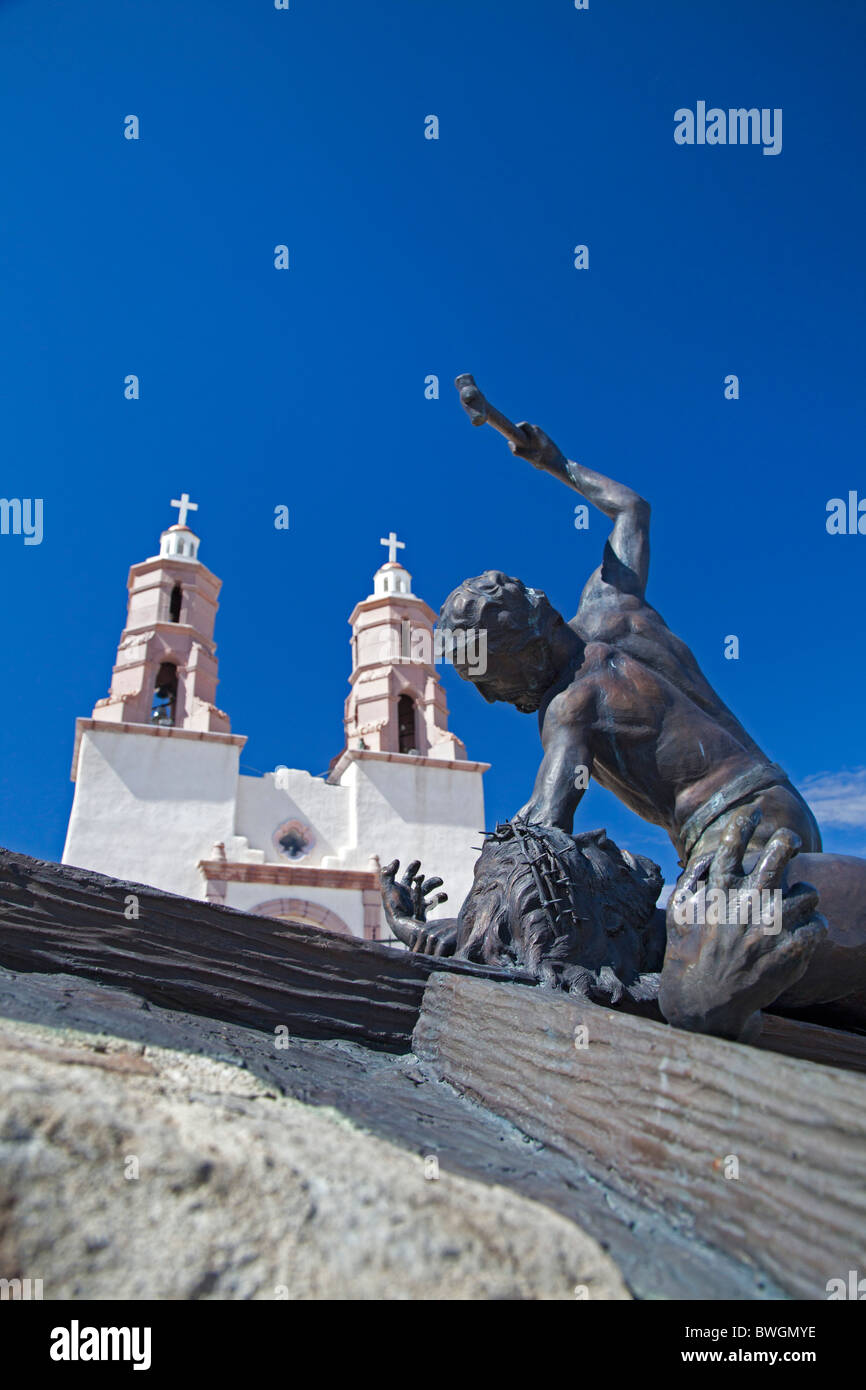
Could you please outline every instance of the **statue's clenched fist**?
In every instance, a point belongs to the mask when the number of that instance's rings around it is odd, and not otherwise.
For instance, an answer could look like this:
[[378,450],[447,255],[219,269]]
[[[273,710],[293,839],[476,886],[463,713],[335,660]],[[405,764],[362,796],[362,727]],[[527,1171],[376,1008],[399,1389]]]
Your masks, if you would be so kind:
[[527,441],[525,445],[509,441],[509,447],[514,455],[528,461],[536,468],[560,475],[567,474],[567,460],[558,447],[539,427],[522,421],[518,426],[519,431],[526,437]]

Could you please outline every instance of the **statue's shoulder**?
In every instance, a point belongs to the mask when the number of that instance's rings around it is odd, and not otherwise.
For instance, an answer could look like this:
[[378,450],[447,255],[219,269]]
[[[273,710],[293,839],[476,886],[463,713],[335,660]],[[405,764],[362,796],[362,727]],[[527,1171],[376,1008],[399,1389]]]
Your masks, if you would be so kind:
[[652,626],[651,610],[646,611],[647,605],[628,600],[615,605],[606,603],[582,605],[571,625],[586,644],[616,645],[630,634]]
[[627,592],[606,583],[599,578],[597,583],[590,580],[583,592],[577,612],[571,624],[585,640],[613,641],[631,630],[636,623],[658,621],[658,616],[643,596]]
[[615,649],[604,643],[590,643],[586,647],[581,665],[568,682],[550,698],[542,713],[542,727],[549,733],[556,729],[579,723],[584,725],[595,703],[599,682],[607,662],[615,653]]

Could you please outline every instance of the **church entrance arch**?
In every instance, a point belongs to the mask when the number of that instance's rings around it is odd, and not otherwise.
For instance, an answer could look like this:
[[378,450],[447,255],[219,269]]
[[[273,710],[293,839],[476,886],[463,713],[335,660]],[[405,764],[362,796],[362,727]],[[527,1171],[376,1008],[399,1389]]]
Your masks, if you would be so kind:
[[347,925],[337,914],[320,904],[296,898],[275,898],[258,905],[251,910],[258,915],[325,929],[351,938],[352,934]]

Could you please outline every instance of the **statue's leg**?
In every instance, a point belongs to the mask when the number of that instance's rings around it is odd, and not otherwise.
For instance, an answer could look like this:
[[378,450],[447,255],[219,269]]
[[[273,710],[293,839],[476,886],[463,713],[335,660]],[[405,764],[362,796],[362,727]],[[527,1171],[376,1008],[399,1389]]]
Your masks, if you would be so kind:
[[[782,994],[777,1002],[786,1009],[809,1007],[866,994],[866,860],[844,855],[825,853],[799,853],[788,866],[788,878],[807,881],[817,889],[819,896],[819,910],[828,923],[827,935],[817,946],[807,970],[798,982]],[[860,1015],[859,1026],[866,1026],[866,999],[860,997],[856,1012]]]
[[763,789],[729,810],[712,822],[694,846],[689,857],[692,862],[718,848],[725,830],[735,814],[758,814],[743,857],[743,865],[748,872],[775,832],[784,828],[799,837],[801,853],[822,851],[820,832],[811,810],[793,786],[783,783]]
[[801,980],[826,932],[826,925],[817,913],[818,892],[808,884],[787,885],[786,869],[800,847],[800,838],[786,828],[777,829],[743,865],[760,820],[760,810],[727,812],[714,829],[710,849],[690,861],[669,901],[667,913],[667,945],[658,1002],[668,1022],[687,1029],[750,1042],[760,1029],[760,1012]]
[[809,808],[790,783],[762,790],[736,812],[730,812],[710,826],[694,848],[691,863],[715,852],[733,815],[761,812],[742,857],[745,870],[751,870],[776,831],[783,828],[796,834],[803,848],[787,864],[781,883],[783,891],[799,883],[807,883],[818,891],[818,911],[827,923],[827,935],[817,943],[801,978],[782,989],[778,998],[767,1003],[786,1010],[810,1009],[810,1018],[817,1020],[816,1007],[847,998],[846,1010],[827,1011],[828,1025],[866,1027],[866,859],[821,852],[820,832]]

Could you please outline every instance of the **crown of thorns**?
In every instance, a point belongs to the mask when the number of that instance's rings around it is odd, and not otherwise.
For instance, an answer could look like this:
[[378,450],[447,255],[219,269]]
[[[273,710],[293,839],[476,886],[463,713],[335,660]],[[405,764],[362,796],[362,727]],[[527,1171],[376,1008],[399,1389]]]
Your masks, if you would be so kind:
[[539,902],[554,933],[563,922],[577,928],[582,920],[574,896],[574,882],[562,857],[543,830],[528,824],[519,817],[498,823],[493,831],[485,833],[485,842],[515,843],[532,874],[538,894]]

